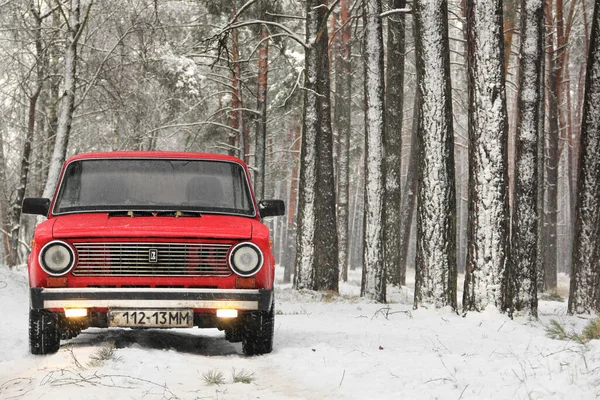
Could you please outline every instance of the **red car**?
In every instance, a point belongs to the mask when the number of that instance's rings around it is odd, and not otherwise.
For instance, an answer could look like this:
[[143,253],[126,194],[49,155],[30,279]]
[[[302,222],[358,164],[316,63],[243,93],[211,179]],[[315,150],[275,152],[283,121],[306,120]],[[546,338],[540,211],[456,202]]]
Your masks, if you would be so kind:
[[77,155],[66,161],[53,199],[26,198],[22,212],[47,216],[47,220],[36,227],[33,247],[28,263],[30,286],[30,311],[29,328],[30,350],[34,355],[58,352],[61,340],[72,337],[88,327],[170,328],[183,327],[220,328],[230,342],[242,342],[244,355],[271,353],[274,333],[274,260],[269,230],[261,221],[263,217],[284,215],[284,201],[275,200],[256,201],[251,187],[247,166],[235,157],[214,154],[167,152],[113,152]]

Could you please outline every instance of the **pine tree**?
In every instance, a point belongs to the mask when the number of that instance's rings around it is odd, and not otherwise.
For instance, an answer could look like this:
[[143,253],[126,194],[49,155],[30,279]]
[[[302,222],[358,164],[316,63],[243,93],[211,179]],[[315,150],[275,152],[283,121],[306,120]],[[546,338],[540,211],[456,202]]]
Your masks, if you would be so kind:
[[351,103],[352,75],[351,50],[352,46],[351,41],[352,34],[350,20],[350,0],[341,0],[340,4],[341,12],[339,50],[336,60],[336,78],[335,83],[336,87],[335,114],[335,121],[338,137],[338,168],[337,185],[338,203],[337,208],[339,253],[338,257],[342,281],[348,281],[349,245],[349,176],[350,147],[351,129],[351,116],[352,108]]
[[521,0],[521,36],[519,72],[518,115],[517,128],[514,207],[512,218],[511,263],[510,274],[512,308],[516,310],[526,310],[530,315],[537,316],[537,275],[536,271],[538,226],[537,203],[538,163],[538,137],[540,117],[541,88],[540,83],[543,76],[542,66],[543,52],[543,0]]
[[[385,268],[391,282],[397,285],[405,284],[405,272],[401,265],[401,204],[402,144],[404,89],[405,37],[405,17],[402,12],[388,16],[387,47],[387,61],[385,94],[386,124],[384,135],[385,157],[384,161],[385,175],[385,197],[384,224]],[[403,9],[405,5],[405,0],[390,0],[391,9]]]
[[365,35],[364,41],[365,101],[366,106],[365,115],[365,194],[363,272],[361,290],[362,295],[380,302],[385,302],[386,294],[386,281],[384,259],[383,229],[384,213],[384,180],[385,176],[383,168],[384,151],[383,144],[385,124],[384,103],[384,81],[383,42],[381,13],[382,9],[381,0],[364,0],[363,5],[363,11]]
[[577,200],[575,234],[573,250],[573,257],[568,308],[569,313],[578,313],[589,312],[600,307],[600,290],[597,285],[600,274],[598,260],[598,244],[600,239],[598,230],[600,225],[600,2],[595,2],[590,42],[588,55],[586,80],[580,141],[579,174],[579,187]]
[[502,0],[467,0],[467,34],[469,81],[469,202],[468,250],[463,301],[464,310],[484,310],[489,304],[503,310],[506,297],[506,270],[509,254],[509,226],[507,148],[508,124],[507,117],[503,59]]
[[417,225],[417,257],[416,266],[418,279],[415,284],[415,307],[422,303],[433,304],[438,307],[446,306],[457,307],[456,290],[457,281],[456,268],[456,208],[454,170],[454,149],[450,71],[447,10],[447,2],[434,0],[415,0],[414,8],[418,87],[420,99],[418,127],[420,143]]
[[305,58],[305,77],[303,130],[301,148],[301,164],[296,266],[293,286],[298,289],[305,288],[316,290],[338,290],[338,248],[335,207],[335,190],[332,153],[333,139],[330,110],[330,92],[327,19],[329,13],[325,3],[321,0],[308,0],[306,6],[306,36],[307,42]]

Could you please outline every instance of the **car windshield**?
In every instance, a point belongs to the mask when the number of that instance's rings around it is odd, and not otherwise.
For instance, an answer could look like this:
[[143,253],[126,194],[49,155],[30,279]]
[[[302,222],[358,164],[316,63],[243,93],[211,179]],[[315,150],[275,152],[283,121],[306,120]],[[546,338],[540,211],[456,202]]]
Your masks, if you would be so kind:
[[240,164],[224,161],[164,159],[113,159],[93,160],[76,160],[68,165],[61,183],[53,215],[79,212],[144,211],[198,211],[204,213],[216,213],[237,214],[253,216],[254,210],[244,169]]

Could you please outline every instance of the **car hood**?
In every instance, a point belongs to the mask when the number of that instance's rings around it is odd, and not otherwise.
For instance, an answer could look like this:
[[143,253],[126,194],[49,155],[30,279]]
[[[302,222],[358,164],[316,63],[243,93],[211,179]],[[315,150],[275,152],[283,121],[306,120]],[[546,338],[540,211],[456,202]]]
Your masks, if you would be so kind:
[[155,237],[166,238],[235,239],[248,240],[252,238],[252,231],[254,220],[246,217],[205,214],[199,217],[142,216],[131,217],[125,216],[109,216],[105,214],[76,214],[54,217],[55,221],[53,225],[53,238],[58,239],[89,238],[151,238]]

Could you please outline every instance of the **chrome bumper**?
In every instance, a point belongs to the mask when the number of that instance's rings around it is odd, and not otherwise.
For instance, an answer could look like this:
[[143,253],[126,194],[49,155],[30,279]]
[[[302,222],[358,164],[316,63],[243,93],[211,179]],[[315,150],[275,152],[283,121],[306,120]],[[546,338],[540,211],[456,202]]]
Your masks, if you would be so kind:
[[166,288],[30,288],[31,309],[78,308],[197,308],[206,309],[229,308],[245,311],[259,310],[264,311],[270,311],[274,291],[265,289],[190,289],[178,288],[174,289]]

